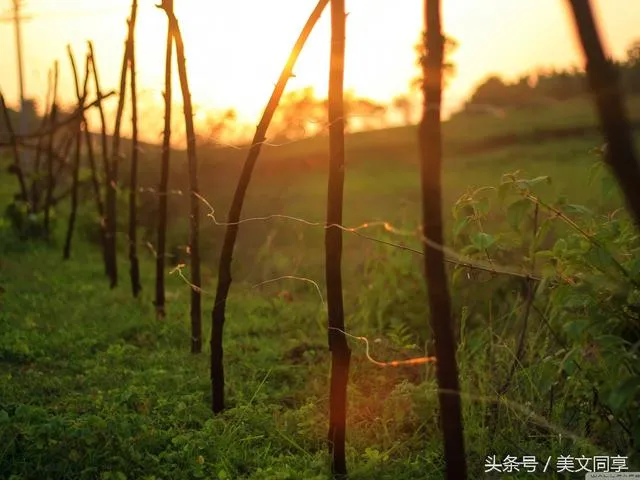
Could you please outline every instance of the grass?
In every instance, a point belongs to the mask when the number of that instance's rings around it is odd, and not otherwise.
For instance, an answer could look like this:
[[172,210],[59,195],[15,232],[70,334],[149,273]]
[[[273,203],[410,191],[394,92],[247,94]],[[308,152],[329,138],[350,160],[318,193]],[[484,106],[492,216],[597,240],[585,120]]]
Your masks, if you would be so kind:
[[[151,254],[141,256],[143,293],[136,302],[130,296],[125,255],[120,255],[121,286],[109,292],[97,249],[79,235],[70,261],[62,262],[60,245],[20,245],[4,237],[0,265],[0,477],[13,479],[178,479],[182,478],[253,479],[322,479],[329,470],[326,442],[329,360],[322,300],[311,283],[289,278],[257,287],[257,283],[285,275],[303,276],[323,286],[323,229],[285,219],[245,223],[240,231],[225,333],[225,356],[229,410],[216,418],[209,413],[210,390],[207,354],[189,355],[189,288],[176,272],[167,278],[168,320],[157,323],[152,303],[153,267]],[[459,356],[470,479],[483,476],[486,456],[534,455],[544,464],[547,457],[625,454],[612,438],[588,437],[570,413],[578,408],[571,385],[559,390],[556,411],[546,412],[546,384],[554,375],[553,365],[540,358],[551,342],[542,325],[530,334],[527,352],[509,394],[503,399],[495,392],[513,358],[518,309],[512,296],[491,297],[492,290],[477,286],[453,291],[460,334]],[[380,368],[366,361],[363,345],[352,341],[353,355],[349,388],[348,461],[351,479],[435,479],[443,477],[442,450],[433,367]],[[345,234],[345,298],[348,330],[371,337],[374,358],[389,360],[423,355],[428,337],[426,304],[420,257]],[[588,169],[597,157],[590,151],[601,143],[596,135],[464,154],[450,150],[443,174],[447,218],[456,198],[469,189],[499,183],[501,173],[521,169],[530,177],[549,174],[554,181],[541,194],[550,200],[564,194],[574,202],[605,210],[621,205],[618,197],[603,200],[593,188],[587,188]],[[419,218],[419,184],[413,127],[349,136],[345,199],[345,225],[382,220],[410,230]],[[266,148],[247,199],[244,218],[280,213],[323,222],[327,181],[321,138],[277,148]],[[215,207],[217,221],[223,221],[238,171],[238,153],[216,151],[201,155],[203,196]],[[204,311],[210,313],[217,257],[223,230],[209,219],[202,234],[206,262]],[[172,204],[172,242],[187,243],[186,206],[177,195]],[[501,130],[495,119],[485,120],[484,129],[458,130],[470,143]],[[486,422],[493,403],[504,402],[499,422],[492,427]],[[85,237],[95,225],[90,203],[80,224]],[[414,240],[373,230],[366,234],[411,245]],[[571,124],[553,109],[551,126]],[[492,317],[491,301],[505,302],[499,317]],[[148,172],[142,186],[155,186],[155,177]],[[147,150],[147,169],[159,157]],[[208,313],[204,314],[205,339],[209,338]],[[570,114],[590,122],[582,103],[583,114]],[[531,126],[524,117],[511,125]],[[530,477],[523,469],[511,478]]]
[[[106,293],[98,256],[77,251],[73,261],[65,263],[43,248],[20,260],[3,260],[0,283],[5,291],[2,295],[0,429],[0,470],[6,478],[126,478],[179,478],[325,478],[328,470],[325,440],[329,362],[320,303],[314,293],[295,292],[291,303],[269,292],[237,292],[231,297],[225,341],[230,409],[221,417],[211,417],[207,357],[188,354],[188,291],[177,277],[170,276],[168,321],[156,324],[149,294],[134,302],[125,288]],[[351,372],[348,442],[352,479],[439,478],[442,474],[442,450],[437,419],[435,384],[430,368],[381,369],[365,361],[361,346],[355,345]],[[474,396],[465,399],[465,420],[470,469],[474,478],[483,472],[485,455],[592,455],[603,452],[584,441],[536,439],[527,406],[514,406],[491,451],[484,418],[491,394],[491,379],[486,377],[486,358],[481,351],[487,340],[482,333],[470,332],[460,350],[460,367],[464,390]],[[398,334],[375,345],[375,356],[387,359],[420,355],[420,348],[407,348]],[[347,322],[360,332],[365,328],[355,325],[353,310]],[[525,374],[536,378],[535,368]],[[148,274],[143,285],[152,284]],[[533,399],[537,387],[531,385]]]

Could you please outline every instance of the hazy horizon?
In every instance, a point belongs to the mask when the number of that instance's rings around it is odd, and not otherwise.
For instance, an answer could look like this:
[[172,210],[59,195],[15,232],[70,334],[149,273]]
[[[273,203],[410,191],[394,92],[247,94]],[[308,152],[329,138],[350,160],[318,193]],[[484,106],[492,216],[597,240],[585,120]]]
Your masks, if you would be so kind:
[[[176,12],[184,37],[191,91],[197,114],[234,108],[241,123],[256,124],[293,43],[316,1],[312,0],[275,0],[269,3],[251,0],[238,0],[227,4],[202,3],[196,10],[176,0]],[[445,93],[445,112],[457,108],[483,79],[495,72],[508,80],[538,68],[583,66],[564,0],[499,0],[467,2],[443,0],[443,20],[445,32],[460,43],[451,58],[456,66],[456,74]],[[23,15],[34,17],[22,24],[25,95],[43,101],[46,91],[47,73],[56,58],[60,63],[60,100],[75,103],[66,46],[70,44],[79,63],[83,66],[87,40],[93,41],[104,91],[117,88],[130,0],[113,0],[108,8],[100,7],[100,3],[77,0],[32,0],[24,2]],[[409,89],[409,81],[416,73],[414,46],[423,27],[422,1],[404,0],[402,4],[388,0],[353,0],[348,2],[345,87],[360,96],[385,103]],[[155,7],[155,1],[139,1],[136,35],[137,74],[142,119],[142,135],[146,141],[158,141],[161,125],[166,15]],[[640,16],[640,3],[632,4],[626,0],[594,0],[603,40],[613,57],[621,58],[629,44],[640,35],[636,29]],[[288,91],[312,86],[320,97],[326,95],[328,73],[329,17],[327,8],[301,55]],[[0,41],[7,46],[7,54],[0,58],[0,86],[11,107],[18,104],[18,86],[13,21],[0,23]],[[11,14],[11,0],[0,0],[0,12]],[[174,101],[181,102],[176,75]]]

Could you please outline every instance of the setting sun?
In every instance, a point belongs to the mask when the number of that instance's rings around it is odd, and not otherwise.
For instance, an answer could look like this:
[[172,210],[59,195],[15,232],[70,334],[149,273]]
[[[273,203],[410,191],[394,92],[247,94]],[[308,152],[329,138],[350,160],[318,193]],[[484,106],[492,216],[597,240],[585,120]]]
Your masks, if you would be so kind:
[[[184,37],[191,91],[198,119],[205,119],[207,112],[233,108],[238,114],[238,121],[250,125],[256,123],[293,43],[315,3],[311,0],[277,0],[271,1],[241,0],[232,2],[175,1],[175,9]],[[456,73],[445,95],[445,113],[462,104],[477,83],[492,71],[511,77],[539,67],[564,66],[581,63],[563,3],[555,0],[491,0],[489,9],[486,2],[443,1],[445,31],[460,43],[452,58],[456,66]],[[26,95],[42,99],[45,93],[47,72],[56,58],[61,62],[61,97],[68,103],[75,101],[64,48],[70,43],[77,55],[85,51],[85,40],[93,40],[105,88],[117,88],[129,4],[128,0],[113,0],[106,9],[102,3],[72,0],[62,2],[46,1],[24,3],[23,39]],[[420,0],[347,0],[347,22],[345,88],[361,96],[384,103],[409,90],[409,82],[417,72],[414,46],[422,29],[422,8]],[[141,1],[138,8],[136,45],[141,108],[148,119],[141,131],[148,140],[156,141],[161,130],[164,45],[166,18],[153,1]],[[328,13],[324,12],[302,53],[286,89],[294,90],[312,86],[317,96],[325,97],[328,83],[329,30]],[[621,56],[633,38],[640,15],[640,6],[624,0],[596,1],[608,47],[614,55]],[[0,39],[7,47],[0,61],[4,75],[0,86],[11,103],[17,104],[18,91],[16,63],[11,46],[14,42],[12,24],[6,21],[0,30]],[[174,68],[175,101],[180,102],[177,75]],[[0,4],[8,12],[12,2],[4,0]]]

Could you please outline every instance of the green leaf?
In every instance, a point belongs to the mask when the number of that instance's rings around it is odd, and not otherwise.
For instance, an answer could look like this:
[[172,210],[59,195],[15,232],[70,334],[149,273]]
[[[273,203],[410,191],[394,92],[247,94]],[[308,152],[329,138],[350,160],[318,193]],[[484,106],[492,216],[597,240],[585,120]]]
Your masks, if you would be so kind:
[[611,392],[608,399],[609,406],[615,411],[625,411],[631,402],[635,400],[640,394],[640,377],[636,376],[628,378],[618,387]]
[[451,283],[454,284],[458,284],[465,269],[464,267],[458,267],[453,271]]
[[479,199],[475,205],[476,214],[481,216],[485,216],[488,212],[490,206],[489,201],[490,200],[486,197]]
[[561,366],[560,367],[567,375],[571,375],[575,372],[577,368],[577,364],[575,359],[577,356],[578,360],[581,356],[581,352],[577,349],[570,349],[564,357],[561,362]]
[[532,179],[519,179],[516,181],[517,187],[521,190],[530,190],[534,186],[543,183],[551,184],[551,178],[548,176],[540,176]]
[[605,164],[601,161],[597,161],[589,168],[588,184],[591,185],[596,177],[600,175],[602,171]]
[[602,194],[605,199],[610,199],[613,195],[617,193],[618,189],[618,186],[615,180],[609,175],[605,175],[601,180],[601,188]]
[[506,198],[511,191],[513,186],[513,182],[504,182],[499,185],[498,190],[498,199],[501,204],[503,204]]
[[478,251],[483,251],[487,249],[495,243],[495,238],[489,234],[482,232],[478,232],[471,237],[471,241],[473,246],[477,248]]
[[461,234],[464,229],[469,225],[470,221],[469,217],[464,217],[456,222],[454,226],[453,232],[455,237],[456,237]]
[[557,270],[555,266],[551,264],[547,263],[547,264],[543,265],[541,269],[541,272],[544,278],[550,277],[554,277],[557,273]]
[[523,237],[519,233],[510,231],[501,233],[496,235],[496,240],[499,244],[501,249],[510,250],[518,248],[522,245]]
[[584,215],[593,216],[594,212],[588,208],[582,205],[574,204],[568,204],[564,206],[564,210],[568,213],[576,213]]
[[617,273],[617,266],[615,261],[609,252],[601,248],[593,247],[583,254],[585,259],[591,266],[603,272],[607,272],[616,269]]
[[562,257],[562,256],[567,249],[567,244],[565,238],[561,238],[556,241],[556,242],[553,247],[553,252],[551,253],[557,257]]
[[528,200],[523,198],[509,205],[507,209],[507,220],[512,228],[519,230],[522,222],[526,214],[531,207],[531,202]]
[[538,282],[536,289],[536,297],[541,295],[545,290],[549,282],[549,278],[550,277],[546,276],[542,278],[540,282]]
[[552,226],[551,220],[547,217],[538,228],[535,235],[534,245],[536,249],[546,238]]
[[577,340],[581,338],[583,334],[587,331],[590,325],[588,321],[584,319],[577,319],[565,323],[563,327],[565,331],[569,337]]

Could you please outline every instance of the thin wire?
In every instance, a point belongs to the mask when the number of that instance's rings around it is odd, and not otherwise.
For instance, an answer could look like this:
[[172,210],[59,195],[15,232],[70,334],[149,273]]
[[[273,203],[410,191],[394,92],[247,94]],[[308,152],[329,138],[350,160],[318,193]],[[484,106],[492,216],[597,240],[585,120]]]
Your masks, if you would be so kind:
[[314,222],[301,218],[283,214],[273,214],[265,216],[242,219],[236,222],[218,222],[215,216],[215,210],[209,202],[197,192],[192,193],[203,202],[210,211],[207,215],[218,226],[234,226],[253,221],[262,221],[280,218],[291,220],[311,226],[321,227],[325,229],[334,227],[346,232],[354,234],[365,239],[417,254],[423,256],[424,252],[413,248],[360,233],[360,230],[381,226],[388,232],[401,236],[416,237],[430,247],[440,251],[449,257],[445,259],[447,262],[454,263],[463,267],[481,269],[497,274],[503,274],[536,280],[540,280],[540,278],[528,272],[517,271],[509,267],[503,266],[464,256],[445,246],[431,240],[419,233],[419,229],[412,231],[398,229],[386,221],[367,222],[355,227],[348,227],[338,224],[327,224],[320,222]]
[[383,367],[387,367],[410,366],[436,362],[436,356],[429,356],[417,357],[404,360],[397,360],[386,362],[379,361],[372,358],[369,352],[370,345],[368,340],[366,337],[353,335],[336,327],[327,327],[331,330],[335,330],[340,332],[347,336],[357,340],[364,341],[366,350],[365,354],[368,360],[374,364]]

